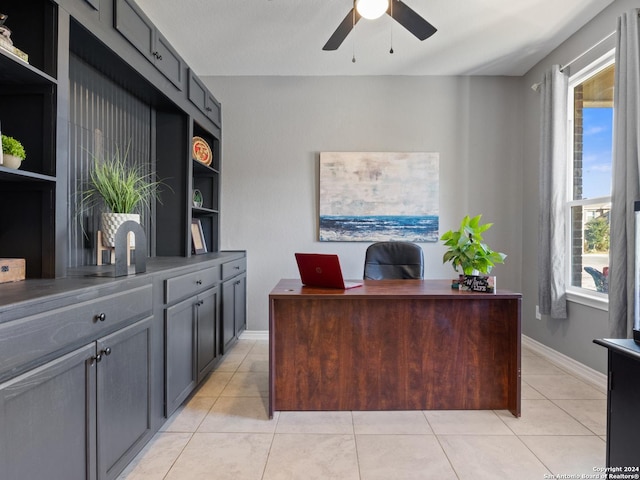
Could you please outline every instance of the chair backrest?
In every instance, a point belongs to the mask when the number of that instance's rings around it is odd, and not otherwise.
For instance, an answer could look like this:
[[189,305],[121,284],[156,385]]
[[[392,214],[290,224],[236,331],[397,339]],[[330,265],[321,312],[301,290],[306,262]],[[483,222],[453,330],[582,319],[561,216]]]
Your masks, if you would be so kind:
[[376,280],[389,279],[423,279],[424,275],[424,267],[423,252],[420,246],[410,242],[392,241],[387,242],[378,242],[373,244],[368,247],[365,256],[364,279]]

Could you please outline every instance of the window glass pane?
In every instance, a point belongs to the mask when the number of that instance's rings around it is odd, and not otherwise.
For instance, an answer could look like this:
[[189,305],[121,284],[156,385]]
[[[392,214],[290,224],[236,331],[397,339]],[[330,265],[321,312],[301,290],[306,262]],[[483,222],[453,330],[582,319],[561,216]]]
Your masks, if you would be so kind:
[[612,169],[614,64],[596,71],[573,86],[573,150],[572,189],[569,197],[572,201],[570,208],[570,228],[571,232],[569,250],[571,259],[570,266],[570,285],[605,294],[608,290],[609,244],[609,221]]
[[574,166],[573,173],[574,177],[572,197],[574,200],[610,196],[611,192],[613,109],[614,65],[610,65],[574,87],[574,121],[573,158]]
[[612,140],[613,108],[598,107],[600,108],[583,108],[583,147],[582,170],[582,199],[610,196],[611,192],[612,170]]
[[608,292],[609,238],[609,224],[610,202],[605,203],[573,206],[571,210],[572,240],[572,260],[571,285],[604,293]]

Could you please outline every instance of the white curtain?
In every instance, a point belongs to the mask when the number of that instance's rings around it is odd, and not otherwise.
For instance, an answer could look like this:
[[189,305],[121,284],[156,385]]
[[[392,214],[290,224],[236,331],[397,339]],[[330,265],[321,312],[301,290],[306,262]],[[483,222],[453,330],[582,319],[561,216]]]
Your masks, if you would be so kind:
[[567,165],[566,131],[567,127],[567,99],[568,77],[561,72],[559,65],[555,65],[545,75],[541,85],[541,132],[539,190],[539,224],[538,285],[538,302],[541,314],[550,316],[557,319],[567,318],[565,282],[565,255],[566,241],[564,205],[566,201]]
[[640,44],[638,16],[640,9],[634,9],[618,18],[616,54],[615,59],[614,122],[612,204],[610,223],[609,317],[610,327],[611,338],[627,338],[631,336],[634,313],[634,276],[635,242],[634,201],[639,199],[639,153],[640,71]]

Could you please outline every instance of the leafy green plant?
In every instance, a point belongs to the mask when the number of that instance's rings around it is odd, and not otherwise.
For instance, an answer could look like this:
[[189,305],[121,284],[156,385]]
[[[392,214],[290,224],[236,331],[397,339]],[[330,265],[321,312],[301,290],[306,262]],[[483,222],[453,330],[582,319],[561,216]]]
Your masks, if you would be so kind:
[[444,233],[441,238],[445,246],[449,247],[443,258],[443,263],[450,262],[456,272],[459,266],[465,275],[472,275],[475,269],[482,274],[489,274],[496,263],[503,263],[506,256],[504,253],[496,252],[492,250],[483,242],[482,233],[489,229],[493,225],[492,223],[480,224],[481,214],[472,218],[466,215],[461,222],[459,230],[451,230]]
[[588,221],[585,225],[585,250],[589,252],[608,252],[610,245],[610,228],[608,219],[604,216],[599,216]]
[[1,136],[2,144],[2,150],[4,154],[12,155],[17,157],[23,160],[27,157],[24,149],[21,143],[13,137],[3,135]]
[[113,213],[133,213],[138,207],[149,207],[153,199],[159,201],[160,188],[164,183],[155,179],[152,173],[147,173],[138,165],[132,165],[126,162],[128,148],[123,156],[117,148],[112,158],[102,159],[94,158],[89,176],[88,188],[83,192],[83,203],[89,207],[95,205],[99,199],[103,200],[107,208]]

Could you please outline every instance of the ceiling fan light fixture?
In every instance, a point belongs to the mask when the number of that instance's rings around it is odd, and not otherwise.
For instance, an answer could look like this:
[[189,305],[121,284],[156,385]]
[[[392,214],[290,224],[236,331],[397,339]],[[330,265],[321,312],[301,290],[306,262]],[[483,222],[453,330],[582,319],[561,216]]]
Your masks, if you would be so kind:
[[387,10],[389,6],[389,0],[356,0],[356,9],[360,15],[364,18],[369,19],[376,19],[382,16]]

